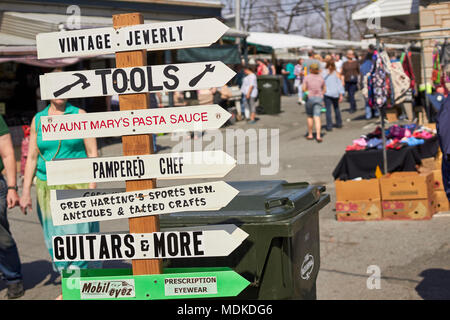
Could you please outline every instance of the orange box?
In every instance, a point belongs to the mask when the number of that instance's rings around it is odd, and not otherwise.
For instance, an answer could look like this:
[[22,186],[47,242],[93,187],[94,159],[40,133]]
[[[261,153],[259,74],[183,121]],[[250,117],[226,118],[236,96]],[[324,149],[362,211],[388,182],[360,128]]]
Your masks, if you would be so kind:
[[395,200],[432,199],[434,180],[432,172],[426,172],[422,173],[414,172],[395,172],[380,178],[380,182],[381,200]]
[[436,170],[441,169],[441,163],[439,159],[437,158],[432,157],[430,158],[425,158],[421,160],[422,163],[420,167],[422,168],[426,168],[432,170]]
[[441,212],[449,211],[449,201],[448,199],[445,191],[442,191],[438,190],[440,191],[435,191],[433,195],[433,205],[434,213]]
[[394,200],[382,200],[383,220],[426,220],[430,219],[434,213],[433,202],[432,198],[428,199]]
[[442,174],[442,172],[439,168],[439,170],[433,170],[433,186],[435,191],[439,190],[443,191],[444,189]]
[[398,121],[398,111],[396,107],[393,108],[387,109],[386,110],[386,117],[389,122],[394,122]]
[[342,181],[339,179],[335,181],[336,201],[362,200],[370,201],[376,199],[381,199],[380,194],[379,179],[352,180]]
[[336,219],[339,221],[359,221],[378,220],[382,220],[382,214],[381,203],[380,199],[375,199],[370,201],[368,200],[360,200],[340,201],[336,201]]

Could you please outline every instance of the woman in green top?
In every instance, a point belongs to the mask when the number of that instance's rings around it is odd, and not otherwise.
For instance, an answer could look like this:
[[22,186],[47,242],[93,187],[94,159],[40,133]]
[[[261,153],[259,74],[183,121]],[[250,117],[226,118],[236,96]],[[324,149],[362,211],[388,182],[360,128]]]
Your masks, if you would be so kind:
[[[31,126],[28,156],[25,167],[23,189],[20,204],[21,209],[25,214],[27,209],[32,209],[31,192],[31,187],[34,175],[36,171],[37,214],[43,229],[45,242],[51,257],[53,261],[53,250],[52,237],[59,235],[72,234],[82,234],[99,232],[99,222],[86,223],[58,226],[54,226],[52,222],[52,217],[50,209],[50,190],[55,189],[79,189],[96,188],[95,183],[51,186],[47,186],[46,163],[55,159],[97,157],[98,155],[97,146],[95,138],[65,140],[53,141],[43,141],[40,123],[41,116],[72,114],[85,113],[85,111],[73,106],[64,99],[51,100],[50,104],[33,118]],[[85,261],[76,261],[72,262],[53,262],[53,269],[60,272],[64,269],[75,268],[87,268],[88,263]]]

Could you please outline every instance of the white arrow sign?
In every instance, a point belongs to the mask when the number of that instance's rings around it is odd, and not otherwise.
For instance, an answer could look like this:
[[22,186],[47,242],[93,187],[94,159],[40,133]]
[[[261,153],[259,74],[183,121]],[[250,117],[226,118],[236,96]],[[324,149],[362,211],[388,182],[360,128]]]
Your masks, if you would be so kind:
[[170,50],[183,48],[208,46],[217,41],[229,28],[215,18],[202,19],[157,23],[133,25],[115,29],[112,27],[45,33],[38,34],[36,37],[38,59],[72,57],[107,54],[123,51],[144,50]]
[[54,185],[131,180],[148,179],[156,178],[161,179],[188,178],[215,178],[224,176],[236,166],[236,160],[220,149],[213,151],[160,154],[148,155],[95,158],[71,159],[46,162],[47,178],[48,185]]
[[239,192],[239,191],[222,181],[161,188],[144,190],[89,197],[60,200],[56,199],[56,190],[51,190],[50,197],[50,203],[52,216],[54,225],[60,225],[127,218],[132,218],[152,215],[156,215],[188,211],[209,211],[218,210],[228,204]]
[[118,111],[50,116],[45,116],[41,117],[42,140],[50,140],[79,139],[94,137],[105,137],[146,134],[208,130],[220,128],[232,115],[218,105],[202,105],[200,106],[179,107],[173,108],[141,109],[130,111]]
[[150,92],[188,91],[223,86],[237,74],[220,61],[206,62],[177,64],[136,67],[79,71],[46,73],[40,77],[41,100],[91,97]]
[[53,236],[53,261],[77,261],[135,259],[189,258],[194,257],[212,257],[227,256],[232,252],[248,237],[247,233],[234,225],[217,225],[202,229],[202,227],[182,228],[175,231],[135,234],[98,234]]

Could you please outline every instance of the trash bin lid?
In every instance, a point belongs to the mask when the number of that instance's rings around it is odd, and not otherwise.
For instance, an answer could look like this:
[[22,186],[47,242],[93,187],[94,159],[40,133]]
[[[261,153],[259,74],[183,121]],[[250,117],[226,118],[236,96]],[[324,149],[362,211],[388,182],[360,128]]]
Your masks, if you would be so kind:
[[240,222],[244,223],[275,222],[291,218],[295,216],[309,208],[319,201],[321,191],[323,187],[311,185],[305,182],[295,183],[288,183],[282,180],[271,180],[267,181],[262,180],[258,181],[246,181],[226,182],[239,191],[238,195],[225,207],[216,211],[206,211],[182,212],[165,215],[160,216],[160,220],[161,226],[179,223],[185,225],[202,225],[218,223],[218,224]]
[[261,76],[257,76],[257,80],[274,80],[279,81],[282,77],[279,75],[259,75]]

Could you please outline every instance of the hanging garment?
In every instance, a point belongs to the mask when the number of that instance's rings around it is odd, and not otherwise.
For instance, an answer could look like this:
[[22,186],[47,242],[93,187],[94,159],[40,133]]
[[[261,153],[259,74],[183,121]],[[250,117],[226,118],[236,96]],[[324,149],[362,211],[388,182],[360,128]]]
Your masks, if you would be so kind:
[[404,72],[407,75],[410,80],[410,87],[414,92],[415,84],[415,77],[414,72],[412,66],[411,57],[411,53],[410,51],[406,51],[408,52],[404,53],[404,57],[402,61],[402,65]]
[[441,73],[442,73],[439,56],[439,51],[435,47],[433,54],[433,67],[431,79],[433,84],[438,86],[441,85]]
[[386,79],[387,75],[381,56],[378,53],[374,55],[374,63],[372,71],[367,78],[368,94],[368,98],[369,106],[374,109],[379,109],[385,107],[387,102],[388,96],[388,91]]
[[388,80],[390,85],[391,89],[390,101],[391,105],[396,105],[401,103],[405,101],[407,92],[410,87],[411,82],[409,77],[405,73],[402,66],[401,62],[397,61],[392,63],[386,51],[381,52],[381,56],[386,67],[386,70],[390,76]]

